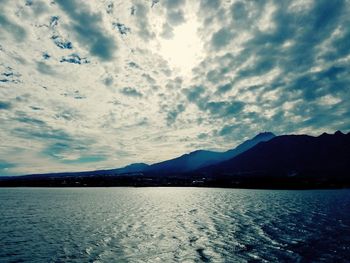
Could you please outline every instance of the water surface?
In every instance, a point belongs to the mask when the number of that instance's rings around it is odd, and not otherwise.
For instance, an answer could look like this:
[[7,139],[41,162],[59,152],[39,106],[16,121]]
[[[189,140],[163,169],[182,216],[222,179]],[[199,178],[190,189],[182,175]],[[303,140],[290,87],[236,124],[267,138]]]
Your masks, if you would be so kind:
[[8,188],[2,188],[0,192],[0,262],[272,262],[350,262],[350,190],[287,191],[195,188]]

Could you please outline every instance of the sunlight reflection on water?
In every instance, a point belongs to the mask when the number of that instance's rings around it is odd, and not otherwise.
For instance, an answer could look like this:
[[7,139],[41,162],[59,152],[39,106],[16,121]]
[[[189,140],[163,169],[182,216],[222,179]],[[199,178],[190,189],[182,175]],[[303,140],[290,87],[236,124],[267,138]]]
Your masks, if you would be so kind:
[[184,262],[244,262],[257,260],[262,262],[281,261],[345,261],[350,261],[350,190],[310,191],[285,191],[195,188],[82,188],[50,189],[18,188],[16,189],[0,189],[1,206],[0,211],[0,262]]

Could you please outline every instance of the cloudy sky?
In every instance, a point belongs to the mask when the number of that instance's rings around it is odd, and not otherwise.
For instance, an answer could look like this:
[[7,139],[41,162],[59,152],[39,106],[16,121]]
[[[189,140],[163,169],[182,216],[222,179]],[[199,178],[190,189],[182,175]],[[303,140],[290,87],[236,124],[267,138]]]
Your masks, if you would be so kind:
[[12,175],[58,171],[75,171],[118,167],[134,162],[151,163],[167,159],[198,149],[225,150],[262,131],[271,131],[277,134],[317,134],[339,130],[350,131],[350,0],[297,0],[293,1],[237,0],[136,0],[124,1],[102,0],[0,0],[0,175]]

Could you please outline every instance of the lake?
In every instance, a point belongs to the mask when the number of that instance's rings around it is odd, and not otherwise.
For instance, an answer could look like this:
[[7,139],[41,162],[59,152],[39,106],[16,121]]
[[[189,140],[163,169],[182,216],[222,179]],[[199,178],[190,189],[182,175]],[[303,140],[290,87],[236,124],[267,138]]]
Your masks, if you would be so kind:
[[308,190],[302,191],[226,189],[208,188],[126,188],[0,188],[0,262],[310,262],[350,262],[350,190]]

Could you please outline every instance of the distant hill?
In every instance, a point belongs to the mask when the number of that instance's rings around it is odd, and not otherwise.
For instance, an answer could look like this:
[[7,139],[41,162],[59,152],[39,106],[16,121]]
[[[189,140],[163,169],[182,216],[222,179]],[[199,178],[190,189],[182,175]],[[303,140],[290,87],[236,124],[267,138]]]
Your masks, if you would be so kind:
[[141,172],[145,170],[149,167],[149,165],[144,163],[134,163],[129,165],[128,165],[122,168],[119,168],[111,170],[112,171],[117,174],[135,173]]
[[319,188],[335,188],[350,187],[350,133],[344,134],[338,131],[333,134],[323,134],[317,137],[305,135],[288,135],[276,136],[271,133],[262,133],[231,150],[224,152],[215,152],[201,150],[186,154],[174,159],[151,165],[140,163],[131,164],[125,167],[116,169],[81,172],[57,173],[11,177],[0,177],[0,186],[76,187],[85,186],[194,186],[221,187],[250,188],[300,189]]
[[279,136],[265,142],[263,142],[235,157],[231,159],[215,165],[198,170],[199,173],[207,174],[218,176],[222,175],[255,178],[259,176],[298,177],[305,177],[309,178],[316,177],[320,178],[339,177],[350,176],[350,133],[344,134],[338,131],[334,134],[323,134],[317,137],[305,135],[289,135]]
[[198,150],[181,156],[173,159],[154,164],[147,167],[142,171],[149,173],[163,174],[176,173],[180,173],[192,171],[203,167],[219,163],[230,159],[257,145],[258,143],[267,141],[275,137],[274,133],[269,132],[265,132],[259,134],[253,138],[246,141],[241,144],[235,148],[224,152],[218,152],[202,150]]

